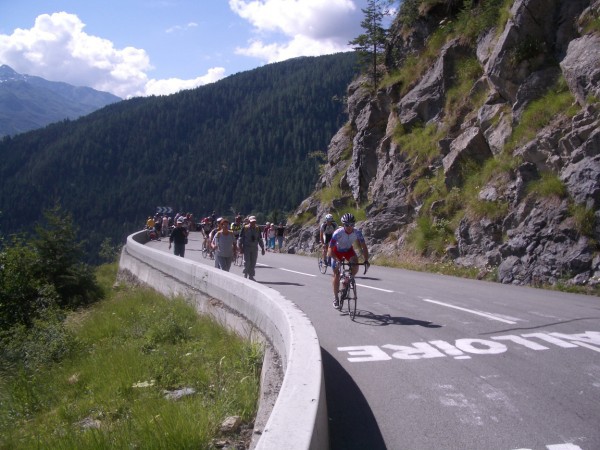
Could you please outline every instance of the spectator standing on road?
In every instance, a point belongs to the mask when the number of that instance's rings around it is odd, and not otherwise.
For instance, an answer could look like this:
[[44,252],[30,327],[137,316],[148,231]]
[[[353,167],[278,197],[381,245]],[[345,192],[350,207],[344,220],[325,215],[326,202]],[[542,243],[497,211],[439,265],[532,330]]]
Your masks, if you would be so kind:
[[215,235],[212,242],[212,246],[215,251],[215,267],[225,271],[229,271],[232,263],[236,256],[236,242],[234,234],[230,231],[229,227],[230,225],[227,219],[223,218],[220,225],[220,230]]
[[276,227],[272,223],[268,231],[267,249],[268,248],[270,248],[273,252],[275,249],[276,231]]
[[151,215],[149,216],[146,223],[146,228],[149,229],[153,229],[155,226],[155,222]]
[[162,236],[164,237],[168,236],[169,232],[169,220],[167,215],[164,215],[162,218],[162,228],[161,226]]
[[162,221],[161,217],[157,214],[154,219],[155,224],[154,227],[156,231],[157,235],[157,239],[161,237]]
[[285,232],[286,228],[283,222],[280,222],[279,226],[277,226],[276,230],[276,234],[278,246],[278,250],[280,253],[283,245],[283,244]]
[[265,249],[264,244],[259,227],[256,224],[256,216],[249,216],[249,224],[243,227],[240,237],[240,247],[244,254],[244,261],[245,267],[243,273],[244,273],[244,277],[254,281],[255,270],[258,254],[258,246],[261,246],[261,254],[265,255]]
[[174,254],[177,256],[184,257],[185,251],[185,246],[187,243],[188,232],[183,226],[184,221],[184,217],[180,216],[177,220],[176,226],[173,230],[169,238],[169,250],[174,242]]
[[264,226],[262,232],[262,236],[264,241],[266,245],[266,249],[268,250],[268,232],[270,228],[271,224],[267,221]]
[[235,218],[235,219],[234,223],[232,223],[230,228],[235,237],[236,241],[238,240],[243,226],[242,221],[242,217],[239,213]]

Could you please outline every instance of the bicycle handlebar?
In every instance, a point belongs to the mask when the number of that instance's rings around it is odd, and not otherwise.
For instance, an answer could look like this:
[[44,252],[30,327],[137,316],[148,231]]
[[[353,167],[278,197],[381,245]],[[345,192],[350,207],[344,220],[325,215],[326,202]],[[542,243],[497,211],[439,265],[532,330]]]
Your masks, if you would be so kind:
[[361,265],[365,267],[363,274],[364,275],[366,274],[371,264],[367,261],[361,263],[357,263],[351,262],[344,260],[343,260],[338,263],[343,267],[346,266],[350,267],[353,266],[361,266]]

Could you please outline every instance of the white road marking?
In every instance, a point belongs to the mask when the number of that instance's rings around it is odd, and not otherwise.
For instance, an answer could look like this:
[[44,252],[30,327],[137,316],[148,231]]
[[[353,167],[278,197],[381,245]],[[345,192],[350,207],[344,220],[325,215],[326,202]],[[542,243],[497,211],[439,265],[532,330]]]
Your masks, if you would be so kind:
[[464,308],[434,300],[430,299],[423,299],[423,301],[440,305],[459,310],[484,317],[489,319],[498,321],[509,324],[516,324],[517,322],[507,320],[496,316],[490,313],[481,312]]
[[356,284],[357,286],[361,286],[362,287],[376,290],[389,293],[393,293],[395,291],[379,288],[375,287],[361,284],[357,283]]
[[[408,345],[386,344],[380,347],[376,345],[370,345],[347,347],[338,347],[339,351],[349,353],[348,361],[355,362],[389,361],[393,359],[402,360],[418,360],[451,357],[458,360],[471,359],[471,355],[501,355],[517,345],[533,351],[545,351],[551,348],[559,349],[584,347],[596,351],[600,351],[596,344],[600,342],[600,331],[586,331],[583,333],[571,334],[551,333],[561,337],[560,339],[545,333],[526,334],[518,336],[514,335],[491,336],[491,340],[467,338],[457,339],[452,343],[440,340],[425,342],[414,342]],[[525,337],[535,337],[550,345],[550,347],[539,344]],[[497,341],[509,341],[510,346],[503,344]],[[561,339],[572,339],[572,344]],[[600,382],[594,385],[600,386]]]
[[280,268],[278,269],[284,271],[298,274],[312,277],[316,277],[316,275],[312,274],[305,273],[297,271],[287,269],[283,268]]
[[600,352],[600,348],[592,346],[592,345],[581,342],[576,342],[577,345],[583,347],[593,350],[597,352]]

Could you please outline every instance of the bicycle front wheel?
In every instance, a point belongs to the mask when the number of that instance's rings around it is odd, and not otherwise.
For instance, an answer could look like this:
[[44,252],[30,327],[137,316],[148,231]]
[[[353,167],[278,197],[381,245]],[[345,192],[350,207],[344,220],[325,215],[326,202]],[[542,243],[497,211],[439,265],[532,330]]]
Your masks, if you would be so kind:
[[202,250],[202,255],[204,259],[205,257],[205,260],[208,256],[208,249],[207,247],[203,247]]
[[357,301],[357,293],[355,281],[351,280],[349,285],[347,289],[347,293],[346,297],[347,307],[350,318],[354,321],[356,313]]
[[327,270],[327,268],[326,261],[321,258],[323,257],[319,257],[318,260],[318,264],[319,270],[321,274],[325,274]]

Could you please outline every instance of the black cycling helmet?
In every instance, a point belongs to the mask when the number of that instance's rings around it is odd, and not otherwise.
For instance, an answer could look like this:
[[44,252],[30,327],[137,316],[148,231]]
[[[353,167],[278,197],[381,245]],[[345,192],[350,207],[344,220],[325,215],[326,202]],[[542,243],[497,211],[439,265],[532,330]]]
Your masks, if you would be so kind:
[[341,220],[342,224],[346,226],[349,225],[354,225],[355,223],[355,218],[353,214],[349,213],[345,213],[341,218]]

